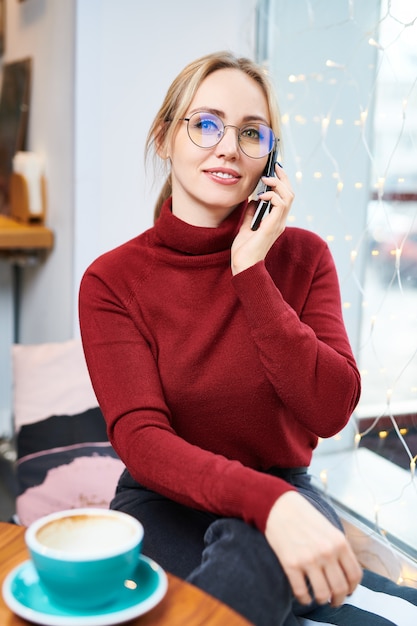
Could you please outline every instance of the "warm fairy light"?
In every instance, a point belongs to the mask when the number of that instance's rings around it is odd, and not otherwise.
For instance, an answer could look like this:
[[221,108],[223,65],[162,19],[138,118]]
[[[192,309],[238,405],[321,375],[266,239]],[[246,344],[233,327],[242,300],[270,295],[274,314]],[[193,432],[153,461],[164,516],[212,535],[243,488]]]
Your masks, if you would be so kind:
[[380,439],[386,439],[388,437],[389,433],[389,432],[385,430],[380,430],[382,431],[379,431],[378,435]]
[[355,188],[358,189],[362,189],[363,187],[363,183],[361,182],[356,182],[354,185]]
[[374,38],[370,38],[368,41],[369,45],[370,45],[379,49],[383,51],[384,49],[379,42],[377,42]]
[[292,83],[302,82],[306,80],[306,76],[305,74],[301,74],[297,75],[291,74],[288,78],[289,82]]
[[337,192],[340,193],[342,192],[344,186],[342,181],[339,181],[337,184]]
[[321,179],[323,176],[322,172],[318,171],[315,171],[313,175],[314,178],[317,179]]
[[335,124],[338,126],[342,126],[344,124],[344,120],[340,118],[338,118],[335,120]]
[[294,119],[298,124],[305,125],[307,122],[306,118],[304,116],[297,114],[299,115],[295,115]]
[[360,433],[356,433],[354,439],[355,446],[358,447],[361,441],[362,437]]
[[295,174],[295,177],[297,181],[301,181],[303,177],[303,175],[301,171],[297,171]]
[[326,240],[329,242],[333,242],[335,240],[335,236],[330,234],[326,236]]
[[289,114],[283,114],[281,118],[281,124],[283,125],[287,125],[289,122],[290,118]]
[[380,508],[378,504],[374,506],[375,523],[378,528],[379,526],[379,516]]
[[354,262],[356,260],[358,253],[359,252],[355,249],[353,250],[351,250],[350,255],[351,262]]
[[361,125],[364,126],[366,122],[368,114],[368,112],[369,111],[365,110],[360,113],[360,117]]
[[328,470],[324,469],[320,472],[320,479],[324,488],[327,488],[328,482],[328,478],[327,471]]
[[323,118],[321,124],[323,133],[324,132],[326,132],[330,123],[330,119],[328,117],[324,117],[326,118]]
[[338,63],[330,59],[327,59],[325,65],[327,66],[325,67],[340,69],[345,69],[345,65]]
[[344,302],[343,305],[343,309],[350,309],[352,305],[352,303],[350,302]]
[[374,249],[371,251],[371,255],[374,256],[379,256],[380,253],[379,250]]

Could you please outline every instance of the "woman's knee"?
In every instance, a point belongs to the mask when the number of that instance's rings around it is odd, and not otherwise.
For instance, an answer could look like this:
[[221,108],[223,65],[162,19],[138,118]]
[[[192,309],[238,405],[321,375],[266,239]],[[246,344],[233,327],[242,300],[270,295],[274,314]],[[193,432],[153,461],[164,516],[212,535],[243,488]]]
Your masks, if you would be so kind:
[[282,624],[291,612],[293,596],[288,580],[277,558],[262,533],[239,519],[219,519],[211,524],[205,535],[205,547],[201,564],[188,578],[187,580],[221,600],[258,625]]

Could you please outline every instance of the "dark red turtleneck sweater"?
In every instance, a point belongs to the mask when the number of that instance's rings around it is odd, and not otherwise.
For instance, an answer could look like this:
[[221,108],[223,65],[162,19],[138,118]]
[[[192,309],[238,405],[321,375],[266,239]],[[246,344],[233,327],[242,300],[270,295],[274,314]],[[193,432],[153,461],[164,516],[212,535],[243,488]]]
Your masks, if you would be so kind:
[[318,438],[335,435],[346,423],[360,396],[360,379],[342,321],[338,280],[331,255],[325,242],[311,232],[288,227],[270,251],[266,260],[233,277],[230,268],[230,247],[237,232],[245,205],[240,206],[217,228],[192,227],[172,215],[168,200],[155,227],[96,260],[86,271],[80,290],[80,322],[86,358],[95,391],[108,426],[109,439],[136,481],[178,502],[225,516],[239,517],[263,530],[272,504],[290,486],[281,479],[261,472],[271,467],[308,466]]

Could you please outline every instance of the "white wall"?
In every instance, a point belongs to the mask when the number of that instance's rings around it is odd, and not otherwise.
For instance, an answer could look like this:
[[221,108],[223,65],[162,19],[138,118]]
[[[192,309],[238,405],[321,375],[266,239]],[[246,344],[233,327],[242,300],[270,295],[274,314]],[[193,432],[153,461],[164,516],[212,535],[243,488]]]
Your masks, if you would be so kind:
[[[158,188],[153,182],[152,170],[145,174],[143,155],[147,131],[170,83],[183,66],[198,56],[219,49],[230,49],[240,54],[254,56],[255,0],[214,0],[210,2],[190,0],[155,0],[151,3],[135,0],[78,0],[76,32],[76,185],[75,290],[86,266],[99,254],[134,236],[151,225],[154,201]],[[75,332],[79,332],[75,316]]]
[[[152,174],[145,176],[143,157],[144,143],[148,128],[172,79],[185,64],[200,55],[219,49],[230,49],[240,54],[254,56],[255,0],[179,0],[30,0],[20,3],[15,0],[6,0],[7,25],[5,62],[31,55],[34,67],[28,148],[45,155],[49,202],[47,223],[55,232],[56,246],[44,264],[25,270],[20,331],[20,342],[27,343],[65,340],[78,333],[77,300],[79,280],[87,265],[98,255],[142,231],[151,224],[156,189],[152,189]],[[9,347],[12,341],[11,288],[10,268],[0,260],[0,436],[10,432],[11,379]]]

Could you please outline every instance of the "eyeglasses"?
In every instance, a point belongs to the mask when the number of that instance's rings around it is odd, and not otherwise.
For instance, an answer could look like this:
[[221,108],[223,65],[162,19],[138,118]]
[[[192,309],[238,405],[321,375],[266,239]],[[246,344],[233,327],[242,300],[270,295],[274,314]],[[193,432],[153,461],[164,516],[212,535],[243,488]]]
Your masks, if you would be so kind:
[[232,125],[224,125],[223,121],[216,115],[208,112],[203,111],[194,113],[188,118],[181,118],[181,121],[187,121],[187,130],[189,137],[194,144],[202,148],[211,148],[218,144],[224,136],[226,128],[235,128],[238,133],[238,142],[241,150],[248,156],[252,158],[261,158],[266,156],[273,150],[276,140],[273,130],[269,126],[254,121],[239,128]]

